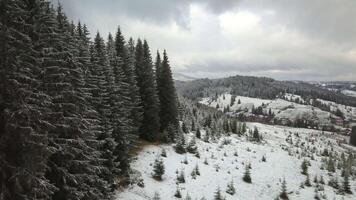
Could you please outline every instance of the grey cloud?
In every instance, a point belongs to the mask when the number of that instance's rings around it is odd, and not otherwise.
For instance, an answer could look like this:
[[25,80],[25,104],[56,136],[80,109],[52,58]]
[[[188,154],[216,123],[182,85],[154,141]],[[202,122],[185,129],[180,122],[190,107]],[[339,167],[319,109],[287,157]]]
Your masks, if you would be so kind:
[[[356,0],[300,0],[296,1],[282,0],[104,0],[60,0],[70,18],[76,20],[81,19],[94,33],[98,30],[105,34],[115,31],[117,25],[120,25],[127,36],[146,37],[149,41],[153,50],[166,48],[169,53],[173,70],[200,77],[204,76],[215,77],[238,74],[269,76],[279,79],[327,80],[356,80],[356,18]],[[219,16],[227,12],[236,13],[245,11],[255,14],[260,18],[258,26],[251,30],[253,32],[236,36],[232,35],[228,36],[223,34],[223,30],[219,23]],[[205,21],[194,21],[189,10],[192,5],[198,6],[206,14]],[[172,31],[171,26],[174,22],[179,26],[177,31]]]

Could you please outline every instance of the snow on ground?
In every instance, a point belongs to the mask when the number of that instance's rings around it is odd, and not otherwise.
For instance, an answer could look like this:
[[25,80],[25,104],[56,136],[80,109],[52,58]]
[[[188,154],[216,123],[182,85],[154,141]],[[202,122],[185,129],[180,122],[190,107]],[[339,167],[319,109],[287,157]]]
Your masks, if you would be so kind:
[[[232,111],[233,110],[243,110],[248,109],[246,110],[251,111],[253,107],[257,108],[258,107],[269,103],[273,101],[271,100],[263,99],[247,97],[243,96],[236,96],[235,101],[235,102],[231,107],[230,105],[231,101],[231,94],[226,93],[226,94],[221,95],[220,94],[216,100],[212,100],[212,98],[204,98],[199,102],[202,104],[208,105],[212,107],[216,107],[218,103],[218,106],[219,104],[221,110],[225,107],[230,106],[230,107]],[[240,104],[237,103],[240,101]]]
[[292,94],[288,93],[287,93],[283,96],[289,101],[293,101],[294,103],[297,99],[298,100],[302,103],[305,103],[305,100],[299,95]]
[[356,97],[356,91],[350,90],[342,90],[341,92],[346,95],[348,96],[355,97]]
[[[281,191],[281,182],[284,177],[286,181],[290,199],[313,199],[315,194],[314,189],[315,183],[312,181],[315,175],[323,175],[325,182],[327,183],[330,178],[326,170],[321,170],[321,155],[317,152],[313,154],[315,160],[310,160],[311,164],[309,168],[309,172],[313,187],[300,188],[301,183],[305,181],[306,176],[301,174],[301,163],[303,159],[301,153],[303,148],[313,149],[314,147],[321,150],[325,148],[329,148],[333,145],[334,151],[341,152],[346,150],[341,146],[337,146],[337,135],[327,132],[323,133],[319,131],[306,129],[267,125],[256,123],[248,123],[248,127],[251,129],[256,126],[264,138],[264,142],[258,143],[247,141],[246,137],[239,137],[235,135],[220,138],[220,141],[207,143],[197,139],[197,144],[200,155],[200,159],[191,154],[177,154],[171,145],[163,145],[157,146],[151,145],[144,148],[132,165],[132,168],[140,172],[145,186],[142,188],[136,185],[132,185],[128,188],[118,193],[116,199],[133,200],[143,200],[152,199],[155,192],[159,192],[161,199],[165,200],[176,199],[174,195],[177,188],[176,179],[176,170],[184,170],[185,174],[186,183],[179,185],[180,190],[183,197],[188,193],[192,199],[200,199],[204,197],[208,200],[212,200],[215,192],[219,186],[227,200],[258,200],[275,199]],[[162,149],[167,150],[167,157],[163,159],[165,167],[165,173],[162,181],[157,181],[152,178],[153,164],[156,157],[161,153]],[[351,180],[351,188],[355,195],[338,195],[336,190],[326,184],[324,186],[325,191],[319,193],[326,195],[327,199],[343,199],[347,200],[356,199],[356,182]],[[252,168],[251,170],[252,184],[245,183],[242,179],[246,163],[251,163]],[[236,190],[236,194],[232,196],[225,192],[227,183],[233,180]],[[191,171],[198,164],[201,175],[194,180],[191,176]],[[231,144],[223,145],[221,141],[227,139],[231,140]],[[266,156],[267,162],[261,162],[262,156]],[[287,142],[286,138],[292,138],[294,142]],[[188,165],[182,162],[186,157],[188,161]],[[208,162],[208,166],[203,163],[206,158]],[[340,175],[340,169],[336,171]],[[238,156],[233,155],[236,151]]]
[[347,105],[338,104],[334,102],[320,99],[317,99],[324,104],[330,105],[330,106],[331,111],[336,111],[338,109],[343,113],[345,118],[347,119],[351,119],[355,117],[356,117],[356,107],[346,106]]
[[[275,118],[280,119],[288,119],[293,121],[297,119],[303,119],[317,122],[319,124],[328,125],[332,123],[330,117],[335,115],[328,112],[312,106],[296,103],[293,101],[298,98],[302,104],[304,101],[300,96],[291,94],[286,94],[287,99],[292,100],[290,101],[284,100],[279,98],[272,100],[263,99],[240,96],[236,96],[235,102],[231,107],[231,95],[229,94],[220,95],[215,101],[211,98],[203,98],[200,103],[213,107],[219,105],[219,109],[222,110],[228,106],[230,107],[230,111],[237,112],[251,112],[253,107],[256,108],[260,106],[264,105],[263,111],[267,113],[270,109],[275,114]],[[356,109],[352,115],[356,115]],[[241,104],[238,104],[238,100],[240,100]],[[341,110],[346,112],[345,108]]]

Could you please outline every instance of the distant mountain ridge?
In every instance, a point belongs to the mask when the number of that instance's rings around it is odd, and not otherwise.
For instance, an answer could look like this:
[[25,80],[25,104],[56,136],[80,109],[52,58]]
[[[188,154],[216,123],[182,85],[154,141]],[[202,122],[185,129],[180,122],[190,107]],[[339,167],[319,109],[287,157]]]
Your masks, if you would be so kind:
[[188,81],[197,80],[197,78],[193,77],[180,73],[173,73],[173,79],[177,81]]

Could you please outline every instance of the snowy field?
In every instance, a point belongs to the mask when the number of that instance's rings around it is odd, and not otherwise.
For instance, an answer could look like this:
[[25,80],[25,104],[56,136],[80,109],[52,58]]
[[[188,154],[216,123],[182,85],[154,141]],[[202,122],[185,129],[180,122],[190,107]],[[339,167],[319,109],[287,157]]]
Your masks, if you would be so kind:
[[[331,133],[305,129],[265,125],[257,123],[247,123],[248,129],[258,128],[264,139],[261,143],[248,141],[246,136],[239,137],[236,135],[226,136],[208,143],[197,139],[197,145],[200,155],[200,159],[192,154],[177,154],[171,145],[147,146],[141,151],[131,166],[136,170],[138,179],[142,178],[145,187],[140,187],[135,184],[117,194],[117,199],[132,200],[143,200],[152,199],[155,192],[159,193],[162,200],[176,199],[174,195],[178,187],[184,199],[188,195],[193,199],[202,199],[213,200],[215,191],[219,187],[227,200],[273,200],[280,194],[282,179],[286,180],[289,199],[314,199],[315,194],[315,188],[319,187],[318,195],[327,199],[343,199],[347,200],[356,199],[356,180],[351,180],[351,189],[354,194],[342,195],[338,194],[337,190],[328,185],[328,181],[334,176],[338,176],[341,185],[341,170],[337,169],[335,173],[331,173],[326,170],[322,161],[324,148],[332,151],[339,158],[342,152],[348,153],[343,145],[338,145],[337,141],[343,139]],[[161,182],[152,178],[153,164],[155,158],[161,154],[163,148],[167,151],[167,157],[163,158],[165,173]],[[301,164],[304,158],[310,161],[309,173],[312,186],[301,188],[307,177],[301,173]],[[247,163],[251,163],[251,172],[252,184],[246,183],[242,179]],[[225,192],[227,185],[232,180],[236,190],[236,194],[230,195]],[[185,183],[176,184],[177,170],[185,173]],[[323,177],[325,184],[318,184],[313,182],[314,176]],[[191,173],[197,165],[201,175],[193,179]],[[232,141],[224,145],[222,141]],[[267,162],[261,161],[264,155]],[[183,163],[186,158],[188,164]],[[193,136],[187,136],[187,140]],[[207,164],[203,164],[206,159]]]
[[356,91],[350,90],[342,90],[341,92],[346,95],[348,96],[355,97],[356,97]]
[[[270,110],[272,111],[277,119],[288,119],[292,120],[301,119],[305,119],[317,122],[319,124],[330,125],[331,121],[330,116],[336,117],[335,115],[329,112],[321,110],[319,108],[294,102],[295,99],[299,99],[300,102],[303,103],[304,101],[300,96],[286,93],[285,96],[286,100],[278,98],[273,100],[264,99],[247,97],[241,96],[237,96],[233,105],[231,105],[231,94],[225,94],[221,95],[215,100],[209,97],[207,98],[203,98],[200,103],[213,107],[219,107],[220,111],[229,106],[230,111],[234,113],[245,112],[251,112],[253,107],[256,108],[263,105],[263,110],[266,114]],[[351,119],[356,117],[356,108],[339,104],[329,101],[318,99],[320,101],[325,104],[330,105],[331,111],[335,111],[338,109],[343,113],[346,119]]]

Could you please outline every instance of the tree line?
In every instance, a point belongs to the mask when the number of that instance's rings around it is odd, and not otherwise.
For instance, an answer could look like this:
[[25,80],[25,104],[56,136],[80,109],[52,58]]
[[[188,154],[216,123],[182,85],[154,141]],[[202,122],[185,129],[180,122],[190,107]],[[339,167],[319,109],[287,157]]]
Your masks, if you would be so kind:
[[98,31],[93,41],[89,36],[90,34],[86,25],[79,22],[75,24],[68,19],[60,5],[54,7],[46,0],[1,0],[0,5],[0,176],[0,200],[51,199],[57,200],[70,199],[110,199],[121,180],[129,177],[130,161],[129,151],[136,145],[138,140],[173,142],[176,136],[178,125],[177,97],[167,54],[164,50],[162,60],[159,51],[154,64],[147,40],[125,39],[119,27],[114,37],[111,33],[105,41]]

